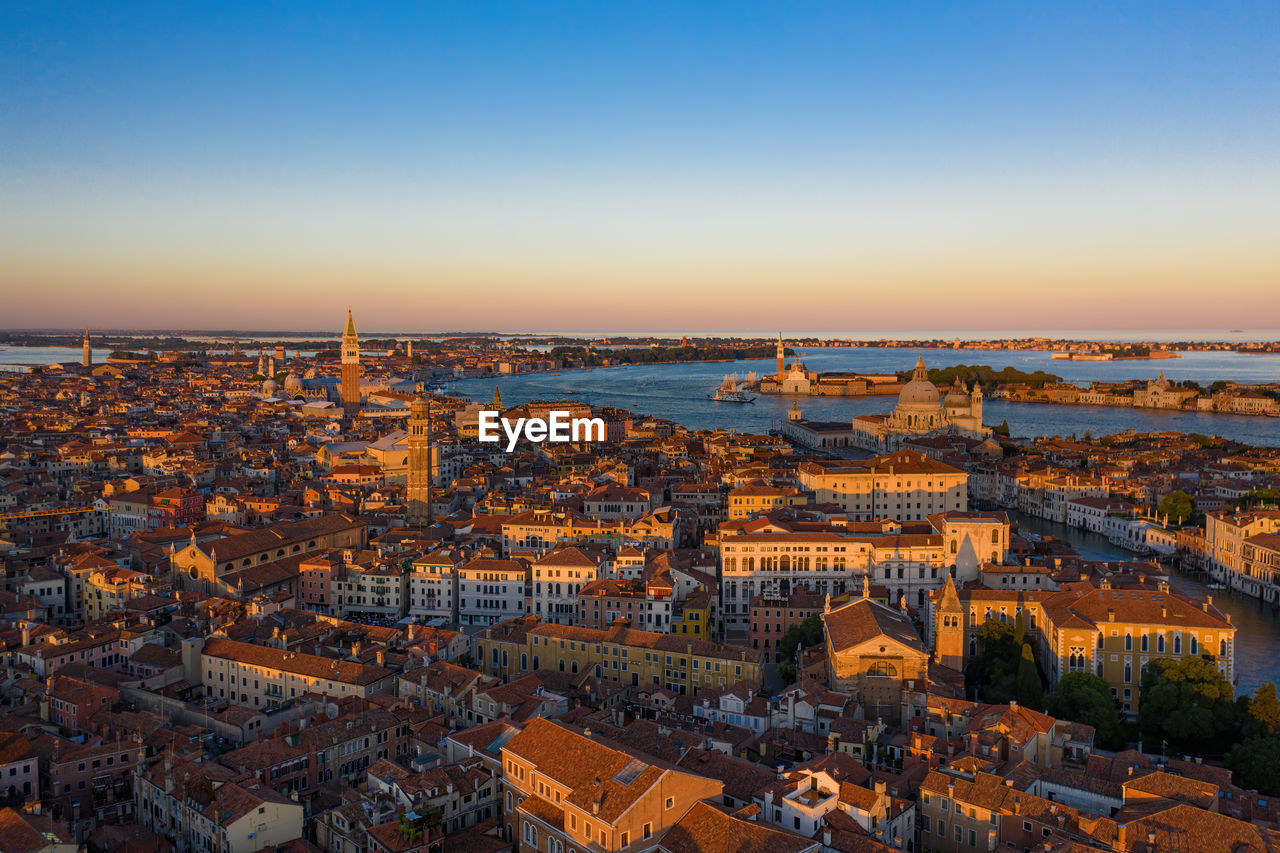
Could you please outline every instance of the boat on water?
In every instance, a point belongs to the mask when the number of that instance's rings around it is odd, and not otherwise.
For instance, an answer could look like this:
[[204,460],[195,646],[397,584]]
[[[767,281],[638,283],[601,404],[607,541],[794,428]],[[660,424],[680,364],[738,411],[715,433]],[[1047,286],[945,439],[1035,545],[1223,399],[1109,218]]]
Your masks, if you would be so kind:
[[744,390],[744,383],[740,382],[736,373],[724,377],[723,383],[708,398],[716,402],[745,403],[754,403],[756,397],[748,396]]

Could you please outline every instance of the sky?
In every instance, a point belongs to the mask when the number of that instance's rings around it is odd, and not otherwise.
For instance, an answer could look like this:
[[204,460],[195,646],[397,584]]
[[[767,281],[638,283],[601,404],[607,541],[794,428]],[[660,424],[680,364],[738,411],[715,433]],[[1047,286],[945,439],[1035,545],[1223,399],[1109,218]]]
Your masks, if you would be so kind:
[[469,329],[1153,329],[1280,328],[1280,3],[1025,3],[479,2],[70,3],[0,0],[0,328],[339,329],[350,303],[362,329],[419,331]]

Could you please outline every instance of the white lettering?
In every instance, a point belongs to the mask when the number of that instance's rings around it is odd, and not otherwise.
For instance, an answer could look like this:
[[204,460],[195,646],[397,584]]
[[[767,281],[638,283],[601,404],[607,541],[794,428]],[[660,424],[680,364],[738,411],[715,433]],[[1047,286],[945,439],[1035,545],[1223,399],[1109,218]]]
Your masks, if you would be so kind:
[[482,442],[497,442],[501,439],[496,433],[498,425],[499,412],[492,410],[481,410],[479,413],[479,420],[478,424],[479,434],[479,440]]
[[513,429],[508,419],[502,417],[501,421],[503,428],[509,440],[507,448],[507,452],[512,453],[517,443],[523,426],[525,426],[526,418],[518,418]]
[[[604,442],[605,438],[605,424],[602,418],[575,418],[572,422],[572,438],[573,442],[584,441]],[[596,437],[592,436],[592,430],[596,431]],[[580,439],[580,427],[583,434]]]
[[553,442],[557,442],[561,443],[569,441],[569,412],[562,410],[554,410],[550,412],[549,431],[549,440]]
[[480,410],[478,418],[478,440],[485,442],[502,442],[499,427],[506,440],[506,452],[513,452],[521,438],[536,443],[547,441],[558,443],[589,441],[604,442],[606,434],[605,422],[600,418],[571,418],[568,410],[553,410],[549,412],[549,419],[535,418],[517,418],[514,423],[495,410]]

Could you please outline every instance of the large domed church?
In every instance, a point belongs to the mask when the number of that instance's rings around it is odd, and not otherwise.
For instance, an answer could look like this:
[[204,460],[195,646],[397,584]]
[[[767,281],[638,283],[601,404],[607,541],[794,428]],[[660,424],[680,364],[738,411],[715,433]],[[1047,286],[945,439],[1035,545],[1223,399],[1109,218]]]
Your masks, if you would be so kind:
[[910,380],[901,389],[894,411],[887,415],[869,415],[854,417],[852,424],[855,444],[879,452],[888,452],[900,448],[904,442],[931,433],[961,434],[976,438],[988,438],[992,431],[982,424],[983,397],[981,387],[976,383],[968,390],[958,378],[945,396],[929,378],[923,359],[918,359]]

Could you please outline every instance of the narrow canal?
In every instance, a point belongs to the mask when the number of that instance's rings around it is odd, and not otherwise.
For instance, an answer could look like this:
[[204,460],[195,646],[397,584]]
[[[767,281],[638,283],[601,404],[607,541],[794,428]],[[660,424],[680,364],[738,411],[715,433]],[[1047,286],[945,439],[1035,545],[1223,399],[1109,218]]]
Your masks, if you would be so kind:
[[[1251,692],[1264,682],[1280,682],[1280,616],[1268,605],[1264,605],[1255,599],[1221,590],[1209,591],[1198,581],[1175,573],[1170,582],[1176,590],[1196,595],[1212,595],[1216,605],[1229,614],[1236,629],[1236,673],[1238,677],[1237,694]],[[1127,560],[1138,559],[1133,553],[1112,544],[1105,536],[1032,517],[1018,512],[1010,512],[1010,516],[1024,530],[1056,538],[1069,543],[1087,560]]]

